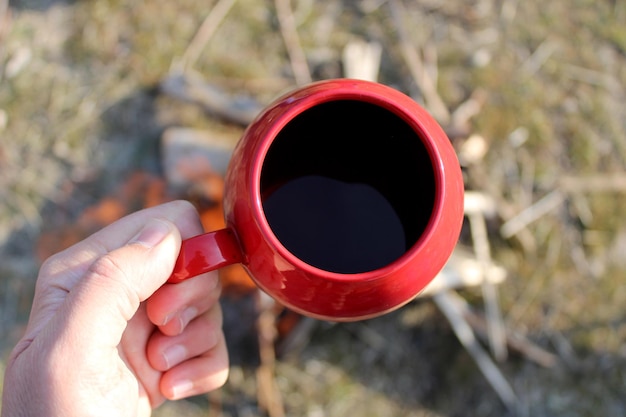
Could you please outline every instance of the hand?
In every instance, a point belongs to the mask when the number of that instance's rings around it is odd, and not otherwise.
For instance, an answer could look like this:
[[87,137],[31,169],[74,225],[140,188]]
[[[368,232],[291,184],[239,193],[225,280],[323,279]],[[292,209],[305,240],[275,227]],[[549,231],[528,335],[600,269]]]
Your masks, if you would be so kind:
[[172,272],[182,240],[203,232],[197,213],[190,204],[179,201],[144,210],[123,218],[70,248],[48,259],[40,269],[30,318],[25,334],[11,354],[5,374],[2,416],[149,416],[152,410],[167,399],[177,399],[210,391],[221,386],[228,376],[228,359],[223,332],[221,311],[218,301],[220,287],[216,272],[175,284],[164,284]]

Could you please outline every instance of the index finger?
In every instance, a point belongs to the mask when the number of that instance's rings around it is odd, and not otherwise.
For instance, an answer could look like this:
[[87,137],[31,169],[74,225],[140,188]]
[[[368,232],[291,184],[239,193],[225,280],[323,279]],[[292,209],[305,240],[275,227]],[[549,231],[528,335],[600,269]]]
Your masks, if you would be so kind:
[[168,203],[142,210],[131,214],[107,226],[84,240],[49,258],[42,266],[39,277],[50,280],[62,275],[66,287],[71,288],[77,280],[81,278],[94,261],[106,254],[127,244],[141,230],[148,220],[155,218],[165,219],[173,223],[178,229],[182,239],[188,238],[204,232],[197,211],[188,201],[174,201]]

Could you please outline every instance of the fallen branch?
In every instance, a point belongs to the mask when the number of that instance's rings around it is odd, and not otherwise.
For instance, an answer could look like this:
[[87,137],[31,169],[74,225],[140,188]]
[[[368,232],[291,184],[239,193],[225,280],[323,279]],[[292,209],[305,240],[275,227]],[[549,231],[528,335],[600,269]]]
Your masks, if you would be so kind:
[[413,78],[423,95],[428,109],[441,124],[447,125],[450,119],[450,113],[437,91],[435,82],[425,67],[423,60],[410,42],[409,38],[403,18],[407,14],[404,6],[400,0],[391,0],[389,4],[391,11],[391,15],[395,25],[399,39],[401,52],[407,64]]
[[504,376],[482,347],[476,338],[470,326],[464,316],[464,309],[465,301],[453,291],[446,291],[434,295],[433,299],[439,308],[449,321],[457,337],[467,351],[472,357],[487,380],[501,400],[509,410],[513,411],[517,409],[518,400],[512,388]]
[[192,68],[197,61],[204,47],[209,41],[234,4],[236,0],[219,0],[217,4],[213,7],[190,42],[179,62],[173,64],[183,69]]
[[312,80],[311,73],[306,58],[306,56],[301,46],[298,34],[295,19],[291,7],[290,0],[275,0],[275,5],[280,28],[287,51],[295,80],[298,85],[309,84]]

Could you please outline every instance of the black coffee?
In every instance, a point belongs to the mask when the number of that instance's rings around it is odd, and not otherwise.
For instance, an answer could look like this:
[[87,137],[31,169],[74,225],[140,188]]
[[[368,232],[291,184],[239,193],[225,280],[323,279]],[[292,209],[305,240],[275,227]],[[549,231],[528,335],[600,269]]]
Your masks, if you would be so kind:
[[324,270],[345,273],[356,273],[377,269],[391,263],[414,246],[427,227],[433,210],[436,192],[434,172],[429,152],[417,131],[402,118],[386,108],[370,103],[351,100],[340,100],[319,104],[297,115],[279,131],[265,155],[260,180],[260,192],[267,218],[273,231],[287,249],[302,260]]
[[382,194],[369,185],[345,182],[320,176],[312,175],[292,180],[276,190],[263,202],[265,215],[274,233],[285,247],[298,258],[311,265],[327,271],[343,273],[356,273],[374,270],[393,262],[406,251],[404,230],[399,218],[392,206]]

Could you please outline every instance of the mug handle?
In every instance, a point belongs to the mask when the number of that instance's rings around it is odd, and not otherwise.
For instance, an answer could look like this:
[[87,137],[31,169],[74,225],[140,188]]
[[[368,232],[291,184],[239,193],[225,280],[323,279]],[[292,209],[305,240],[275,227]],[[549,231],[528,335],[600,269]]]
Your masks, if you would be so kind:
[[167,283],[177,283],[200,274],[218,269],[231,264],[243,262],[244,257],[240,246],[234,231],[228,228],[199,235],[182,241],[180,251],[172,273]]

